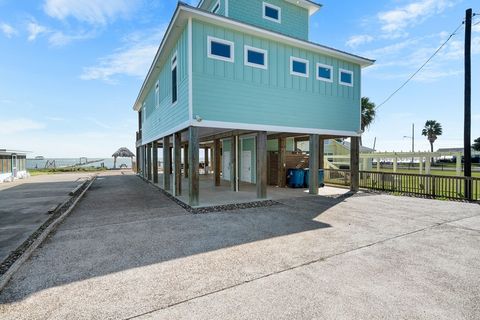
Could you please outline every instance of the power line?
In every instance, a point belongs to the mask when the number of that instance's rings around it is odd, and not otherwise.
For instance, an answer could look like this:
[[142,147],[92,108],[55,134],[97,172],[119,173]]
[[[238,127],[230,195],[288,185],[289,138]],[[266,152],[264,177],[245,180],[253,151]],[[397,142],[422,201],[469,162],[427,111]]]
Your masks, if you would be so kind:
[[464,22],[463,20],[462,22],[455,30],[439,48],[432,54],[422,66],[418,69],[397,89],[391,94],[381,103],[374,109],[378,109],[386,103],[397,93],[411,81],[428,63],[436,56],[451,39],[452,37],[456,35],[457,31],[463,26]]

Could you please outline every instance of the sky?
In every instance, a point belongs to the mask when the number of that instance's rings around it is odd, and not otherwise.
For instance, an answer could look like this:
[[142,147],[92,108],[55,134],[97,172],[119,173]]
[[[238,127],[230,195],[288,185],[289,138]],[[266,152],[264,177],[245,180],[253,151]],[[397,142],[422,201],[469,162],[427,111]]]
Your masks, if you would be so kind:
[[[27,150],[32,152],[29,156],[42,155],[46,157],[107,157],[124,145],[134,151],[137,114],[131,109],[178,1],[116,0],[41,0],[34,1],[0,0],[0,148]],[[322,9],[310,19],[310,40],[314,42],[377,60],[375,65],[363,70],[362,94],[378,104],[382,102],[419,68],[462,22],[467,8],[473,8],[474,12],[480,13],[480,2],[476,0],[324,0]],[[375,121],[363,136],[363,144],[372,147],[376,137],[376,149],[380,151],[410,151],[411,145],[411,126],[415,124],[415,150],[429,150],[429,142],[420,133],[426,120],[436,120],[442,124],[444,133],[435,143],[435,147],[463,147],[463,52],[464,30],[463,26],[424,70],[388,102],[378,109]],[[472,49],[472,140],[480,136],[480,24],[474,26]],[[480,22],[480,15],[474,18],[474,23]]]

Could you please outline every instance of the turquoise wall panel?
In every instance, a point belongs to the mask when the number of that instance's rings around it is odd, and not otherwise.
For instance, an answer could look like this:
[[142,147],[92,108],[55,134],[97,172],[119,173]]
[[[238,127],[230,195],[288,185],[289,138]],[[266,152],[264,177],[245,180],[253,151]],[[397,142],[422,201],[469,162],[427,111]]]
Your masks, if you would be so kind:
[[[167,60],[160,68],[160,75],[153,81],[153,85],[148,89],[148,93],[142,104],[145,103],[145,110],[144,108],[145,120],[142,126],[142,139],[144,143],[154,140],[160,134],[179,125],[184,122],[189,120],[188,95],[188,28],[185,27],[174,49],[169,52]],[[176,51],[177,53],[177,71],[178,99],[176,104],[172,104],[171,60]],[[155,85],[158,80],[159,83],[160,103],[157,108],[155,104]]]
[[263,18],[263,0],[229,0],[229,17],[249,24],[273,31],[304,40],[308,40],[309,18],[308,10],[282,0],[265,0],[265,2],[275,6],[281,8],[281,23],[268,20]]
[[[193,95],[193,115],[198,115],[205,120],[253,124],[349,131],[358,131],[360,127],[360,86],[361,70],[359,65],[281,43],[201,22],[194,21],[193,26]],[[235,63],[207,58],[207,36],[211,36],[235,42]],[[244,45],[260,48],[268,51],[268,70],[244,66]],[[290,55],[309,60],[309,78],[295,76],[290,74]],[[333,66],[333,83],[317,80],[315,76],[316,62]],[[345,86],[338,83],[338,68],[354,71],[354,87]]]
[[[253,137],[249,138],[245,138],[241,139],[241,152],[248,151],[252,152],[251,153],[251,162],[250,166],[251,170],[251,180],[249,180],[253,183],[256,183],[256,157],[255,138]],[[241,179],[242,175],[241,171],[242,169],[242,156],[241,153],[238,160],[239,166],[239,178]]]
[[[225,0],[220,0],[219,3],[220,3],[220,7],[216,14],[220,15],[225,16],[226,11],[225,8]],[[217,1],[213,1],[211,5],[208,7],[207,11],[211,11],[210,12],[213,10],[217,3]]]

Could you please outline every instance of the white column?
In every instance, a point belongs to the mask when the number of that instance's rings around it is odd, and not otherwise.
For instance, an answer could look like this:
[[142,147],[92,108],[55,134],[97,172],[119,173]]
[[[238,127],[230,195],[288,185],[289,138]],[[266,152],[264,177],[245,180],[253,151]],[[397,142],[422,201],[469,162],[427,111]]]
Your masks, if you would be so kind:
[[461,166],[461,158],[462,158],[461,154],[457,154],[456,157],[456,174],[457,176],[461,176],[462,167]]
[[397,171],[398,158],[396,157],[395,156],[393,163],[393,172],[396,173]]

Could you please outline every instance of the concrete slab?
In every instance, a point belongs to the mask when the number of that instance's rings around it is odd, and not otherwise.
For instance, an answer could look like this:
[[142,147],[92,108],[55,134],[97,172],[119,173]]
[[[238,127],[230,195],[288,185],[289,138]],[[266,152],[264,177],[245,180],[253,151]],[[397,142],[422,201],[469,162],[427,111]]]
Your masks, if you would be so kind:
[[62,203],[69,197],[68,193],[90,175],[82,173],[80,174],[69,174],[47,175],[37,176],[22,180],[18,180],[14,182],[2,184],[0,190],[0,262],[4,260],[8,255],[20,245],[39,227],[49,218],[48,210],[52,207]]
[[356,318],[477,319],[480,315],[478,308],[480,280],[479,249],[480,232],[450,225],[476,219],[480,214],[479,205],[379,195],[364,194],[345,198],[310,196],[285,199],[275,206],[197,215],[187,214],[153,187],[133,176],[102,176],[56,232],[20,269],[0,295],[0,314],[3,319],[110,319],[138,317],[206,319],[281,318]]

